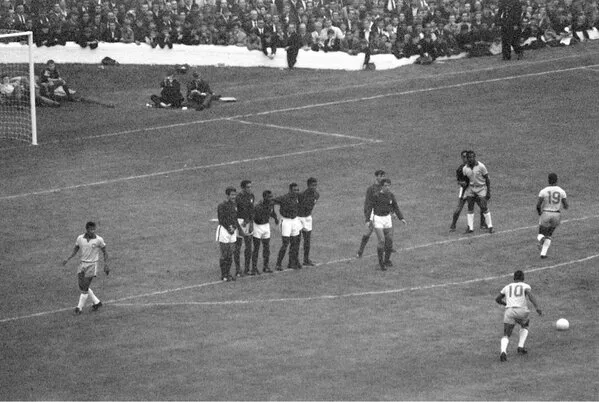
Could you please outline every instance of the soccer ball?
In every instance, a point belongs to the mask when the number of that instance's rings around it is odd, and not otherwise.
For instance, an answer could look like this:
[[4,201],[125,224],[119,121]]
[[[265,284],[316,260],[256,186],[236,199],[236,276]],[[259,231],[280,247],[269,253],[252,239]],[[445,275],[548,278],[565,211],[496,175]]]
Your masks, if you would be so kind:
[[9,84],[1,84],[0,87],[0,93],[3,95],[7,96],[11,95],[14,91],[15,89],[13,85]]
[[556,329],[560,331],[564,331],[569,329],[569,322],[565,318],[561,318],[557,320],[555,326],[556,324]]

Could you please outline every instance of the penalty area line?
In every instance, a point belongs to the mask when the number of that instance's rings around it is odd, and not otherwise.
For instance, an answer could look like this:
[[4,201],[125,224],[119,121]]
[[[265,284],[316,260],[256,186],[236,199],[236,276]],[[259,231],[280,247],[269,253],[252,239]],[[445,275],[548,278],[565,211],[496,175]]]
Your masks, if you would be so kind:
[[[107,305],[120,305],[143,306],[152,304],[134,303],[121,303],[125,301],[143,298],[210,286],[222,284],[222,281],[213,281],[204,283],[177,288],[167,289],[148,293],[129,296],[113,300],[107,300],[103,302]],[[508,233],[535,228],[537,226],[528,226],[503,231],[499,231],[494,234],[485,234],[469,237],[463,237],[418,245],[401,249],[398,251],[402,252],[467,240],[481,238],[489,236],[497,236],[501,234]],[[22,316],[0,319],[0,323],[15,321],[22,319],[38,317],[69,311],[74,308],[70,307],[35,313]],[[561,263],[554,266],[535,268],[530,269],[524,272],[533,272],[545,270],[588,260],[596,258],[599,254],[577,260]],[[255,301],[248,301],[244,302],[236,301],[229,301],[227,302],[204,302],[182,303],[185,304],[247,304]],[[317,266],[332,265],[341,263],[354,261],[356,258],[351,258],[339,259],[317,264]],[[599,218],[599,215],[562,220],[562,224]],[[511,275],[510,274],[500,276],[491,278],[479,278],[459,283],[461,284],[493,279]],[[315,297],[312,299],[327,299],[343,297],[343,296],[326,295],[324,296]],[[430,285],[429,287],[449,286],[446,284]],[[297,300],[305,300],[305,298],[289,298],[288,301]],[[386,291],[378,291],[382,294],[398,291]],[[401,291],[414,290],[409,287]],[[428,289],[424,285],[420,290]],[[288,269],[281,272],[293,271]],[[167,303],[164,305],[173,305]]]
[[4,196],[0,196],[0,201],[16,199],[34,196],[51,194],[71,190],[96,186],[118,183],[135,180],[151,178],[173,174],[220,167],[231,166],[245,163],[258,162],[297,156],[320,152],[333,151],[346,148],[357,147],[368,144],[367,142],[359,142],[359,143],[336,145],[322,148],[311,149],[274,155],[269,155],[252,158],[238,160],[205,165],[195,166],[169,170],[145,174],[124,177],[94,182],[62,187],[34,192],[17,194]]
[[[448,282],[436,284],[375,291],[357,292],[335,295],[323,295],[307,297],[281,298],[246,300],[213,301],[203,302],[174,302],[152,303],[124,303],[116,302],[111,305],[125,307],[157,307],[162,306],[166,307],[173,306],[193,305],[204,306],[215,306],[238,305],[270,303],[295,302],[304,302],[324,300],[330,300],[354,297],[358,297],[384,295],[420,291],[464,285],[475,283],[495,280],[507,277],[511,277],[514,273],[509,273],[495,276],[476,278],[458,282]],[[569,261],[548,266],[524,270],[525,273],[530,273],[559,268],[561,267],[574,265],[595,259],[599,254],[595,254],[584,258]]]

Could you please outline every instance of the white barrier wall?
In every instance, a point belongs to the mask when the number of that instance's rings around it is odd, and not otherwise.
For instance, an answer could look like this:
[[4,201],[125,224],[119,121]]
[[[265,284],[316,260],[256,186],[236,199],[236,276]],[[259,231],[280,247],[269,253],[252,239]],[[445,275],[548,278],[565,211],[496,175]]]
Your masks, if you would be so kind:
[[[197,66],[223,66],[287,68],[286,53],[284,49],[278,49],[274,59],[269,59],[260,51],[248,51],[245,47],[206,45],[191,46],[175,44],[172,49],[152,48],[146,44],[100,43],[97,49],[82,48],[73,42],[69,42],[64,46],[42,47],[33,47],[34,63],[44,63],[51,58],[59,63],[99,64],[104,57],[109,57],[122,64],[142,64],[165,65],[187,64]],[[353,56],[343,52],[317,52],[300,50],[296,64],[296,68],[340,70],[361,70],[363,66],[364,54]],[[28,62],[27,47],[18,43],[0,44],[0,63]],[[391,54],[371,55],[371,62],[375,64],[376,68],[384,70],[396,68],[404,65],[413,64],[417,57],[398,59]],[[466,57],[465,54],[453,58]]]

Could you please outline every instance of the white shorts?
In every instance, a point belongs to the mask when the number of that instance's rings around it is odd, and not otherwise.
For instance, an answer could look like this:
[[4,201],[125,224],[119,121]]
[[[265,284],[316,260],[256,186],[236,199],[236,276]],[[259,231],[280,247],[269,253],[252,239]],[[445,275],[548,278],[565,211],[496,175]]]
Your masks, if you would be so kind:
[[487,187],[485,186],[474,186],[470,185],[466,190],[465,195],[466,198],[479,196],[478,197],[482,198],[486,197],[487,193]]
[[269,223],[263,224],[258,224],[254,223],[253,237],[255,238],[262,239],[269,239],[271,236],[271,232],[270,225]]
[[465,188],[461,186],[459,188],[458,198],[459,200],[463,200],[465,197]]
[[222,243],[235,243],[237,239],[238,232],[236,228],[234,232],[235,233],[231,234],[230,234],[227,229],[220,225],[217,227],[216,234],[216,241]]
[[519,307],[511,307],[505,309],[504,316],[504,323],[507,324],[515,325],[516,323],[520,325],[526,325],[529,320],[529,311],[527,308]]
[[555,228],[560,225],[561,219],[561,214],[558,212],[547,211],[543,211],[539,219],[539,225],[543,227],[554,228]]
[[247,225],[244,225],[244,219],[238,219],[239,226],[240,226],[243,232],[242,234],[245,235],[250,235],[252,234],[250,229],[252,225],[248,223]]
[[280,225],[281,225],[281,233],[282,237],[293,237],[299,235],[302,228],[302,225],[298,217],[291,219],[282,217]]
[[373,220],[373,225],[375,229],[388,229],[392,228],[392,215],[390,214],[386,216],[382,216],[374,215]]
[[78,273],[83,273],[85,277],[93,277],[97,276],[97,272],[98,262],[87,262],[81,261],[79,266]]
[[300,230],[307,231],[312,231],[312,216],[307,216],[309,217],[299,217],[302,229]]

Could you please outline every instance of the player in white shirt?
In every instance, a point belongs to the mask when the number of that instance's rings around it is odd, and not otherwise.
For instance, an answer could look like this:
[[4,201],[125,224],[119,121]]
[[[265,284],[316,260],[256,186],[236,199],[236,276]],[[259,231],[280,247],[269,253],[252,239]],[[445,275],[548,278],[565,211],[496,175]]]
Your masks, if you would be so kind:
[[474,230],[474,204],[478,204],[484,217],[489,233],[493,233],[494,230],[491,218],[491,214],[488,208],[488,202],[491,198],[490,185],[490,180],[486,166],[482,163],[476,160],[476,156],[473,151],[469,151],[467,155],[467,162],[463,169],[463,174],[469,179],[469,186],[467,187],[465,196],[468,203],[468,209],[467,216],[468,228],[466,233],[472,233]]
[[543,315],[535,298],[532,294],[530,285],[524,283],[524,275],[523,271],[519,270],[514,273],[514,282],[504,287],[496,298],[497,303],[505,306],[504,319],[504,334],[501,340],[501,346],[500,361],[507,361],[507,348],[509,343],[509,339],[516,323],[520,325],[519,339],[517,351],[518,354],[527,354],[527,350],[524,347],[525,342],[528,335],[529,317],[528,301],[530,301],[539,315]]
[[80,264],[78,270],[78,284],[81,292],[78,305],[75,309],[75,314],[81,314],[83,308],[89,296],[92,301],[92,310],[96,311],[102,306],[102,302],[98,299],[90,287],[93,278],[97,276],[97,269],[99,261],[99,252],[102,251],[104,262],[104,272],[108,275],[110,271],[108,264],[108,254],[106,250],[106,245],[102,237],[95,234],[96,226],[95,222],[86,222],[86,233],[78,236],[72,253],[67,259],[63,261],[63,266],[80,251]]
[[559,226],[561,219],[561,208],[568,209],[569,206],[566,197],[566,193],[561,187],[557,186],[558,176],[554,173],[548,175],[548,186],[541,190],[538,196],[536,208],[539,216],[539,232],[537,237],[538,245],[541,250],[540,254],[541,258],[546,258],[554,230]]

